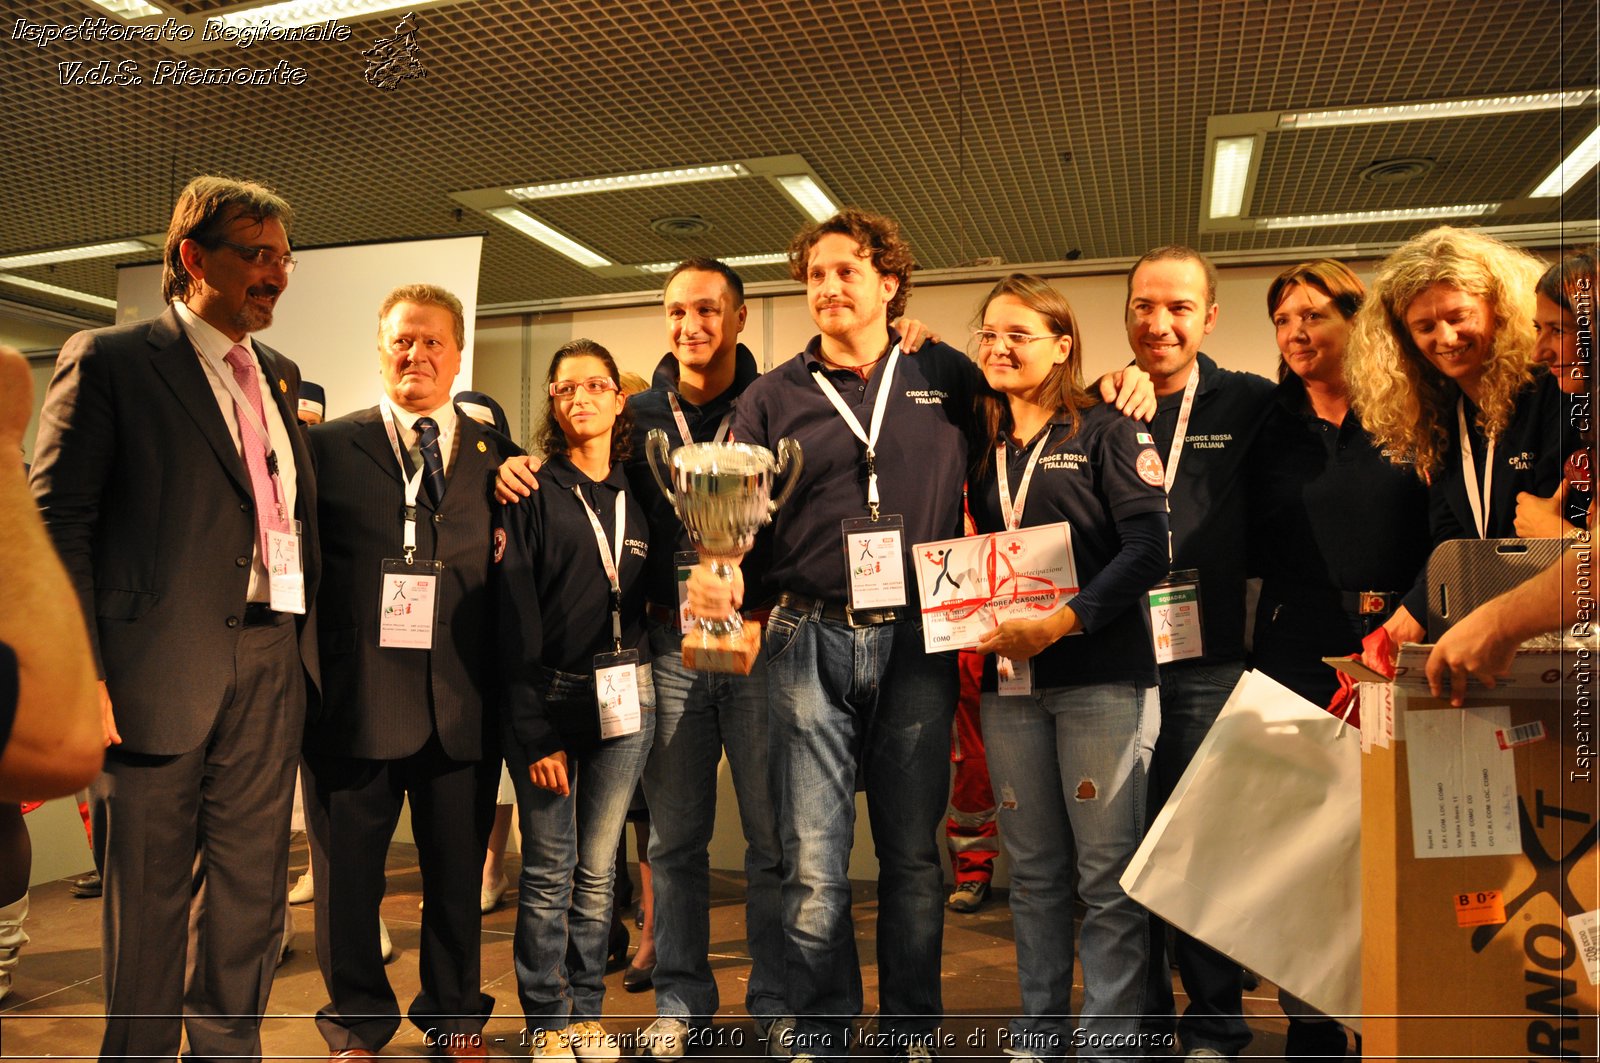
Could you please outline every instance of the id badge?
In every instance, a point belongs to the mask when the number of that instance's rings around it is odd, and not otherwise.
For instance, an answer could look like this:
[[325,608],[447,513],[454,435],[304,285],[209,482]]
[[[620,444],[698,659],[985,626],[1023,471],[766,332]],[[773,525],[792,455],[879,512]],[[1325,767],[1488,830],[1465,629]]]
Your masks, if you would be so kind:
[[679,551],[674,554],[674,562],[676,573],[676,581],[678,616],[678,624],[677,633],[681,635],[686,633],[694,619],[688,604],[688,582],[690,573],[699,562],[699,555],[694,551]]
[[883,515],[877,522],[867,518],[853,518],[842,521],[851,608],[857,610],[900,607],[908,603],[902,551],[904,532],[903,518],[898,515]]
[[597,655],[594,660],[595,688],[598,708],[601,740],[607,740],[639,732],[641,725],[641,709],[638,684],[639,656],[637,649]]
[[275,611],[302,614],[306,612],[301,533],[301,522],[292,520],[289,532],[268,531],[266,567],[269,578],[270,607]]
[[997,658],[998,695],[1003,696],[1028,696],[1033,693],[1031,667],[1031,659],[1019,659]]
[[1174,572],[1148,592],[1148,605],[1157,663],[1162,664],[1200,657],[1204,652],[1198,570],[1190,569]]
[[438,605],[438,589],[443,563],[436,560],[418,560],[409,564],[402,559],[385,559],[381,562],[380,619],[379,645],[383,648],[410,648],[427,650],[432,648]]

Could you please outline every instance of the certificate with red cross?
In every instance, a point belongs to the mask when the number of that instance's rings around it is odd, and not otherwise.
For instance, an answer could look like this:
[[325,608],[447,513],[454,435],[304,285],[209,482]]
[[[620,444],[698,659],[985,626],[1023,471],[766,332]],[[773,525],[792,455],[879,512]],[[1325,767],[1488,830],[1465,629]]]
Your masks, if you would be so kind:
[[912,549],[926,651],[935,652],[970,648],[1004,619],[1038,619],[1058,611],[1079,591],[1068,523],[1060,523],[920,544]]

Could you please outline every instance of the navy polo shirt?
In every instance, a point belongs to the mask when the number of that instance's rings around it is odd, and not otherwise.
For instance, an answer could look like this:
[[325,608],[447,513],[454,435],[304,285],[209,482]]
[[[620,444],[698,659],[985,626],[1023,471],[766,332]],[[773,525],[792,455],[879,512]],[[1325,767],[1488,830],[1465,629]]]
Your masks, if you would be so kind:
[[[1238,660],[1243,657],[1248,493],[1244,481],[1245,461],[1254,436],[1259,428],[1274,385],[1260,376],[1223,369],[1202,352],[1196,356],[1200,379],[1174,483],[1169,493],[1170,520],[1173,542],[1172,570],[1198,569],[1205,656],[1171,665]],[[1160,398],[1151,429],[1163,464],[1169,455],[1182,399],[1182,391]]]
[[[1079,430],[1073,435],[1068,414],[1059,412],[1041,432],[1049,433],[1024,501],[1021,525],[1029,527],[1066,521],[1070,526],[1074,562],[1081,591],[1067,603],[1081,619],[1084,633],[1063,637],[1033,658],[1033,683],[1035,690],[1121,681],[1154,686],[1158,677],[1144,593],[1167,572],[1167,500],[1161,485],[1161,463],[1144,425],[1125,417],[1112,406],[1098,404],[1083,411]],[[980,533],[1005,531],[995,464],[991,456],[969,485],[968,504]],[[1012,494],[1018,491],[1037,437],[1019,447],[1008,439],[1004,446]],[[1153,517],[1143,535],[1125,541],[1118,528],[1139,517]],[[995,690],[995,665],[991,654],[985,659],[983,689]]]
[[[678,601],[674,552],[695,549],[674,508],[661,491],[649,467],[645,440],[652,429],[665,431],[672,451],[684,444],[669,402],[669,394],[677,397],[693,443],[722,441],[716,434],[725,419],[735,408],[739,398],[760,375],[753,353],[743,344],[737,345],[734,381],[724,392],[698,407],[684,399],[679,391],[679,364],[670,352],[663,357],[653,373],[653,387],[628,399],[633,416],[632,454],[625,467],[633,498],[641,503],[648,519],[652,548],[646,561],[644,583],[646,600],[676,612]],[[771,596],[764,588],[767,549],[765,537],[758,537],[757,545],[741,565],[746,582],[745,604],[749,609],[766,605]]]
[[1276,388],[1262,428],[1251,450],[1249,469],[1252,571],[1264,579],[1264,594],[1339,608],[1340,592],[1378,591],[1403,592],[1412,587],[1430,551],[1427,489],[1411,465],[1396,465],[1374,442],[1351,410],[1337,428],[1312,412],[1303,382],[1291,373]]
[[[1558,488],[1566,454],[1562,445],[1562,430],[1570,407],[1553,376],[1541,368],[1516,397],[1512,418],[1496,446],[1489,509],[1483,538],[1515,538],[1516,493],[1523,492],[1548,497]],[[1453,385],[1445,390],[1449,397],[1442,420],[1449,442],[1429,489],[1429,527],[1434,547],[1449,540],[1479,538],[1468,498],[1455,403],[1459,392]],[[1476,476],[1472,489],[1482,498],[1482,483],[1487,467],[1487,442],[1476,423],[1478,408],[1468,399],[1464,405]],[[1427,623],[1427,588],[1424,574],[1403,602],[1418,623]]]
[[[868,516],[865,449],[810,374],[822,370],[868,432],[872,411],[889,359],[879,359],[864,382],[854,371],[828,368],[820,359],[820,337],[814,337],[804,351],[753,382],[741,398],[735,418],[734,438],[775,450],[780,439],[791,436],[801,444],[804,468],[794,495],[774,518],[769,582],[772,588],[837,602],[849,596],[841,521]],[[910,547],[916,543],[956,537],[962,532],[961,500],[969,453],[968,434],[974,424],[975,394],[982,381],[974,362],[958,349],[938,342],[899,357],[876,450],[881,514],[903,517],[907,580],[911,580]],[[908,602],[916,593],[908,582]],[[891,331],[890,348],[899,339]]]
[[541,667],[580,676],[592,675],[595,655],[613,651],[611,592],[593,529],[573,489],[576,485],[598,518],[614,558],[615,498],[627,493],[621,569],[623,647],[639,650],[641,662],[650,660],[643,615],[643,576],[649,533],[644,512],[627,490],[627,479],[620,465],[613,465],[605,481],[593,482],[563,454],[551,456],[538,473],[540,489],[516,505],[500,506],[495,537],[495,587],[499,620],[500,657],[506,690],[506,715],[512,734],[531,762],[563,748],[576,753],[598,741],[598,714],[592,702],[580,714],[562,715],[563,706],[543,700],[537,680]]

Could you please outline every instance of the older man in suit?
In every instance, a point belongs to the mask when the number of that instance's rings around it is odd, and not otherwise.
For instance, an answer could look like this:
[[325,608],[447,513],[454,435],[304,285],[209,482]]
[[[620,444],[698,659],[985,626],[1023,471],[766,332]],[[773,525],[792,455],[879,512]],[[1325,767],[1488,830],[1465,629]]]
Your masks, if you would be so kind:
[[107,1024],[101,1058],[174,1057],[184,1031],[196,1058],[259,1057],[259,1022],[270,990],[285,908],[286,838],[309,680],[317,676],[315,640],[301,638],[317,574],[316,501],[310,454],[294,420],[300,374],[292,362],[251,338],[268,325],[295,263],[288,244],[289,205],[261,185],[201,176],[180,193],[166,238],[163,288],[170,307],[153,320],[75,334],[63,348],[41,414],[32,484],[41,512],[78,591],[99,673],[106,762],[92,789],[93,839],[106,884],[103,935]]
[[478,886],[499,776],[498,745],[486,715],[490,637],[487,581],[491,552],[490,473],[515,448],[506,438],[459,412],[450,399],[460,365],[464,328],[462,305],[450,292],[432,285],[409,285],[391,292],[379,309],[379,366],[386,394],[380,404],[309,430],[325,491],[320,500],[326,570],[318,600],[320,638],[325,664],[325,697],[308,730],[305,757],[305,801],[314,872],[318,960],[331,998],[316,1020],[335,1058],[373,1056],[399,1029],[398,1006],[380,957],[377,914],[384,891],[385,856],[404,798],[409,796],[424,893],[419,993],[407,1013],[442,1057],[481,1058],[481,1028],[493,1002],[480,991]]

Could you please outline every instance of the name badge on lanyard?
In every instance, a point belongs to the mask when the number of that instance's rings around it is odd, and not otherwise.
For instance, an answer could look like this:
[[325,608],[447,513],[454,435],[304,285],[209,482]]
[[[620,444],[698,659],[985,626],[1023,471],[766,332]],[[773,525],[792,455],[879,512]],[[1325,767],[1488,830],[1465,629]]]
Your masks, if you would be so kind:
[[674,560],[677,595],[677,633],[681,635],[687,632],[694,618],[689,606],[688,593],[688,584],[690,575],[701,559],[696,551],[679,551],[674,553]]
[[290,521],[290,530],[286,532],[271,530],[266,531],[267,556],[265,560],[269,581],[270,607],[275,611],[304,614],[306,610],[301,521]]
[[1164,664],[1203,656],[1204,651],[1200,604],[1199,572],[1194,568],[1174,572],[1148,592],[1148,606],[1157,663]]
[[1496,442],[1493,438],[1486,440],[1486,455],[1484,475],[1481,490],[1476,473],[1476,464],[1464,406],[1464,399],[1458,398],[1457,409],[1458,431],[1462,460],[1464,486],[1477,534],[1480,539],[1487,538],[1492,500],[1492,488]]
[[636,649],[622,649],[620,565],[626,529],[626,494],[619,491],[616,498],[615,513],[614,550],[608,549],[604,532],[597,515],[584,497],[580,485],[573,485],[573,491],[590,522],[596,541],[601,562],[610,586],[613,651],[596,655],[594,659],[594,676],[600,734],[602,741],[635,733],[641,729],[641,705],[639,695],[639,655]]
[[859,420],[823,372],[814,369],[813,378],[857,439],[864,443],[868,483],[867,501],[868,517],[845,519],[842,524],[850,608],[855,609],[895,608],[908,604],[903,555],[904,522],[902,516],[881,514],[875,448],[880,435],[900,351],[898,342],[891,351],[879,387],[872,414],[870,432],[864,429]]
[[[442,561],[416,558],[417,501],[423,469],[420,465],[404,482],[405,500],[401,510],[404,556],[380,561],[379,647],[431,650],[437,622],[439,581],[442,575]],[[386,433],[404,479],[407,470],[392,412],[385,401],[380,406]]]
[[[1023,509],[1032,478],[1043,450],[1051,435],[1047,424],[1031,452],[1015,497],[1011,496],[1006,449],[1004,444],[997,446],[995,456],[998,494],[1004,521],[1008,530],[1015,531],[1021,527]],[[1012,659],[996,655],[998,690],[999,696],[1027,696],[1032,694],[1031,659]]]

